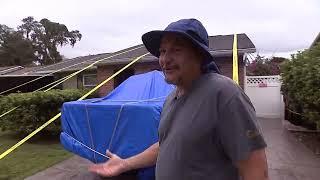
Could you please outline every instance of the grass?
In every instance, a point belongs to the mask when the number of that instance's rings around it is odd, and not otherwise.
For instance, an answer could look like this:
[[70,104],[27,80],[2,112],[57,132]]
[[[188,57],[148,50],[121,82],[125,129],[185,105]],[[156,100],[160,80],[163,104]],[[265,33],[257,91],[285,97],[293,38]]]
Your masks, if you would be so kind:
[[[63,149],[59,142],[59,140],[57,137],[53,138],[44,138],[39,136],[31,139],[32,141],[28,141],[9,154],[4,158],[0,160],[0,180],[8,179],[13,180],[19,179],[23,179],[49,167],[55,164],[72,156],[72,154]],[[8,132],[0,132],[0,154],[22,139],[21,137],[18,137],[12,133]]]

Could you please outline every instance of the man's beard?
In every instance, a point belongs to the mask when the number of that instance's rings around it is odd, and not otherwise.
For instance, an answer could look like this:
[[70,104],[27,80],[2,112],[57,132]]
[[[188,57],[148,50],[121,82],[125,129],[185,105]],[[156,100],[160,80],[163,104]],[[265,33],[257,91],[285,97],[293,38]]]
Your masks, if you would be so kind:
[[178,77],[177,80],[168,80],[166,76],[165,79],[165,80],[168,84],[177,85],[178,85],[182,83],[182,77]]

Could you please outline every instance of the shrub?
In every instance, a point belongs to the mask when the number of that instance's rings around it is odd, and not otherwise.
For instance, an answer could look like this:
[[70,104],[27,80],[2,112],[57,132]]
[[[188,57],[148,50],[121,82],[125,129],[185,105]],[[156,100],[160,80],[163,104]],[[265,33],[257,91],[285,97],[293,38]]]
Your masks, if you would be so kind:
[[281,74],[283,83],[281,88],[287,103],[289,109],[290,109],[301,114],[300,117],[300,124],[314,124],[320,130],[320,43],[312,48],[298,53],[292,56],[290,61],[286,61],[285,63],[281,65]]
[[[25,135],[30,133],[50,119],[52,117],[59,113],[61,107],[64,102],[73,101],[78,99],[87,92],[86,91],[74,89],[69,89],[67,90],[53,90],[46,92],[38,91],[40,92],[22,93],[14,93],[7,96],[0,97],[0,110],[1,114],[15,107],[20,106],[16,110],[4,116],[0,120],[0,129],[4,130],[8,130],[16,132],[21,135]],[[57,135],[60,131],[60,121],[56,120],[45,128],[44,132],[53,135]]]

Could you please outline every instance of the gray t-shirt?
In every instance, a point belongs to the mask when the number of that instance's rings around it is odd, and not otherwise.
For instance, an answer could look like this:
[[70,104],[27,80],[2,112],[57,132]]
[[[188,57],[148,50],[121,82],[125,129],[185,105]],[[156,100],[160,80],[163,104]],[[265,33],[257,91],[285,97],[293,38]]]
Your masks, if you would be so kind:
[[249,99],[244,93],[240,87],[235,84],[232,80],[224,76],[213,73],[203,74],[198,80],[193,82],[191,90],[186,94],[178,98],[175,97],[175,92],[169,95],[163,107],[159,129],[159,138],[160,148],[156,166],[156,180],[239,180],[240,178],[235,164],[240,160],[246,160],[252,151],[266,147],[266,144],[257,125],[255,111]]

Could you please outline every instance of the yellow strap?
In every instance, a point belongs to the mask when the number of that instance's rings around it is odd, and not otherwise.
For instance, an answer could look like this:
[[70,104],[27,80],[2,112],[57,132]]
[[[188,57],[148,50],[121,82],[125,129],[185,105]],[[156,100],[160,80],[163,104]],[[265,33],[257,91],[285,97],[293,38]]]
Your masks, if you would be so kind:
[[[61,115],[61,113],[59,113],[53,117],[48,121],[34,131],[7,150],[0,155],[0,160],[2,159],[10,153],[28,140],[51,123],[55,120],[59,118]],[[145,56],[149,54],[149,52],[138,57],[124,67],[108,78],[80,98],[77,100],[82,100],[84,99],[96,90],[109,81],[127,68]]]
[[238,57],[237,42],[237,34],[234,34],[233,49],[233,80],[238,84],[239,84],[238,71]]
[[4,113],[0,115],[0,118],[10,113],[18,108],[20,106],[17,106]]
[[[51,85],[53,85],[52,86],[44,91],[45,92],[46,92],[52,89],[58,85],[64,82],[74,76],[91,67],[96,64],[100,62],[114,57],[119,55],[124,54],[129,52],[143,47],[144,46],[139,46],[132,49],[130,49],[126,51],[120,52],[107,57],[96,61],[82,69],[75,72],[67,76],[53,82],[45,86],[34,91],[35,92],[39,91]],[[0,115],[0,118],[12,112],[18,108],[20,106],[17,106],[6,112]],[[48,74],[44,76],[42,76],[36,79],[30,81],[26,83],[20,85],[16,87],[15,88],[19,87],[37,80],[42,78],[46,76],[54,73],[54,72],[52,73]],[[64,69],[63,67],[62,69],[55,71],[56,72],[57,72]],[[6,91],[4,91],[0,93],[0,94],[4,92]],[[10,90],[5,90],[7,91],[11,90],[9,89]],[[77,64],[79,64],[78,62]],[[68,68],[67,66],[66,68]]]
[[[51,88],[51,89],[61,83],[69,79],[73,76],[80,73],[81,72],[104,60],[109,59],[116,56],[132,51],[138,49],[142,48],[143,47],[142,45],[131,49],[118,53],[112,55],[94,62],[94,63],[91,64],[82,69],[71,74],[71,77],[70,75],[64,78],[67,78],[52,87]],[[25,85],[43,78],[47,76],[53,75],[53,74],[61,71],[62,70],[78,65],[82,64],[86,62],[93,60],[98,58],[93,58],[82,62],[70,65],[71,66],[64,67],[60,69],[54,71],[48,74],[46,74],[42,76],[24,83],[12,88],[8,89],[4,91],[0,92],[0,95],[10,91],[16,89]],[[37,90],[36,91],[43,89],[44,87]],[[56,81],[52,83],[50,84],[54,84]],[[46,87],[50,85],[45,86]],[[43,69],[42,67],[41,69]],[[60,80],[56,80],[58,81]]]
[[51,88],[45,89],[50,86],[52,86],[51,89],[56,86],[62,83],[61,81],[62,81],[68,77],[69,76],[71,75],[69,75],[64,77],[63,77],[59,79],[57,79],[57,80],[46,85],[33,91],[34,92],[43,91],[41,90],[46,89],[48,91],[48,89],[51,90],[49,89]]

